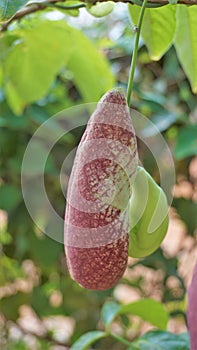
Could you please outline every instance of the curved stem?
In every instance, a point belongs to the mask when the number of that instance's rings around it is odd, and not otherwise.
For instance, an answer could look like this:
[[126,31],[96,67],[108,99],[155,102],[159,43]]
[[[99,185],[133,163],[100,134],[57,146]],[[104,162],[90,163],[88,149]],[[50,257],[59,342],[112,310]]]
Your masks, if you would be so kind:
[[[85,3],[74,4],[72,5],[60,5],[55,3],[51,3],[47,1],[43,2],[42,1],[42,5],[45,5],[47,7],[51,7],[64,10],[68,10],[79,9],[87,6],[86,5]],[[40,4],[35,2],[34,2],[33,4]]]
[[133,86],[134,73],[136,64],[137,56],[138,46],[140,35],[143,18],[147,2],[147,0],[144,0],[139,17],[137,28],[137,30],[134,47],[131,63],[129,75],[128,85],[127,90],[127,102],[128,106],[130,106],[131,94]]
[[115,334],[110,332],[109,335],[115,339],[119,342],[120,342],[128,346],[131,346],[131,342],[130,342],[127,340]]
[[0,29],[0,33],[6,31],[11,23],[33,13],[44,10],[48,7],[66,10],[78,9],[83,7],[87,7],[85,2],[79,4],[67,5],[69,6],[64,5],[56,4],[56,2],[63,2],[64,4],[64,0],[47,0],[49,1],[37,2],[31,3],[15,13],[15,14],[6,21],[2,23]]

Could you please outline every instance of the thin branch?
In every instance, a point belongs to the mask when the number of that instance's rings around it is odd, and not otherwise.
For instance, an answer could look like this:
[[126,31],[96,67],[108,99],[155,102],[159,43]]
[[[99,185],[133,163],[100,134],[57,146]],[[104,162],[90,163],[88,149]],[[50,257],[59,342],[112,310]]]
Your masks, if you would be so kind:
[[[55,8],[59,8],[67,10],[72,9],[80,8],[86,6],[86,3],[90,3],[94,4],[98,1],[96,0],[90,0],[92,1],[85,0],[81,0],[82,3],[70,6],[66,6],[66,0],[47,0],[49,1],[39,2],[35,2],[23,8],[17,12],[10,18],[1,25],[0,32],[5,32],[11,23],[24,17],[35,12],[44,10],[49,7]],[[168,0],[149,0],[148,2],[148,6],[150,6],[156,4],[165,5],[169,4]],[[179,5],[180,4],[191,5],[197,5],[197,0],[178,0]],[[133,0],[121,0],[122,3],[128,3],[133,4],[136,2]],[[59,5],[57,4],[61,2],[65,4],[65,5]],[[100,2],[107,1],[112,1],[110,0],[100,0]],[[115,2],[120,2],[120,0],[112,0]]]
[[131,95],[133,87],[134,74],[137,60],[138,48],[139,41],[141,30],[143,19],[146,7],[147,1],[148,0],[144,0],[143,2],[143,6],[141,8],[137,26],[137,34],[136,32],[134,47],[132,55],[131,64],[130,68],[128,84],[127,91],[127,103],[130,108]]
[[[56,346],[61,346],[65,349],[63,350],[68,350],[71,349],[67,346],[65,346],[65,343],[54,339],[51,335],[47,333],[43,334],[37,334],[36,332],[29,330],[25,329],[19,322],[14,322],[13,324],[20,330],[23,335],[30,335],[34,337],[39,340],[39,339],[42,340],[46,341]],[[8,333],[10,327],[9,324],[10,322],[4,314],[0,315],[3,319],[3,326],[6,331],[8,331],[5,333]]]
[[3,23],[1,27],[0,32],[6,31],[8,27],[11,23],[24,17],[29,14],[31,14],[40,10],[43,10],[47,7],[40,4],[34,4],[34,5],[27,7],[26,7],[21,10],[17,12],[10,18],[5,22]]
[[60,341],[56,340],[49,335],[51,334],[37,334],[36,332],[29,330],[27,330],[17,322],[16,321],[16,325],[20,330],[23,334],[24,335],[30,335],[34,337],[39,340],[43,340],[57,346],[61,346],[64,347],[64,350],[69,350],[69,348],[65,346],[65,343]]
[[81,3],[79,4],[75,4],[67,6],[65,5],[66,6],[62,5],[54,4],[53,7],[57,9],[68,10],[73,10],[82,8],[86,7],[86,4],[85,3]]
[[41,3],[36,3],[36,2],[30,5],[29,5],[18,11],[10,18],[1,25],[0,32],[3,32],[7,30],[9,25],[13,22],[22,18],[28,15],[38,11],[44,10],[49,7],[60,9],[68,10],[77,9],[81,8],[86,6],[84,1],[84,4],[78,4],[67,6],[55,4],[61,2],[66,2],[63,0],[48,0],[50,1],[45,1]]
[[17,323],[16,324],[16,325],[24,335],[30,335],[34,337],[39,340],[43,340],[57,346],[61,346],[64,347],[64,350],[69,350],[69,348],[67,347],[65,347],[65,343],[62,342],[54,339],[48,334],[42,335],[39,334],[39,335],[35,332],[28,330],[27,330],[23,327]]

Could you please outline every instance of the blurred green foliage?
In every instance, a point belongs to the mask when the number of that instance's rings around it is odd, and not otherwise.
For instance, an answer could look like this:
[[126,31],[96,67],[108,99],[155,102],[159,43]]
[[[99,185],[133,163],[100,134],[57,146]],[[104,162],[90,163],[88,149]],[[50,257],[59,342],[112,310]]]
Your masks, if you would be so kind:
[[[70,279],[66,266],[63,246],[43,234],[31,219],[23,201],[21,186],[20,172],[23,156],[29,140],[40,125],[57,112],[80,103],[97,101],[102,95],[116,84],[126,88],[134,35],[132,31],[125,6],[121,6],[106,19],[91,21],[91,25],[79,24],[73,19],[75,28],[62,19],[54,20],[55,13],[47,11],[44,15],[32,15],[12,25],[9,30],[0,36],[0,192],[0,294],[0,345],[2,350],[27,350],[31,348],[28,338],[23,340],[25,332],[18,321],[21,316],[21,306],[28,305],[34,310],[39,320],[43,321],[44,317],[63,315],[69,317],[75,321],[74,329],[67,341],[62,341],[62,345],[70,346],[85,332],[98,329],[92,336],[83,338],[85,349],[96,340],[101,339],[93,348],[105,350],[110,349],[118,350],[125,349],[125,345],[112,338],[102,339],[105,320],[100,320],[101,307],[107,301],[116,299],[114,290],[95,292],[84,290]],[[188,166],[197,153],[196,98],[180,65],[174,47],[170,48],[160,61],[154,62],[150,58],[156,53],[149,54],[141,39],[132,103],[132,106],[151,119],[163,134],[173,152],[178,180],[180,175],[193,186],[194,182],[189,173]],[[162,302],[169,306],[171,301],[176,303],[170,313],[177,312],[184,315],[185,309],[185,289],[184,281],[178,270],[179,257],[170,257],[161,248],[148,257],[131,263],[128,268],[131,272],[138,265],[153,271],[162,270]],[[46,165],[45,184],[54,208],[63,218],[65,207],[65,201],[58,178],[65,154],[78,144],[84,128],[78,128],[70,132],[69,138],[59,140],[51,153]],[[154,349],[153,345],[161,338],[165,346],[161,349],[174,349],[172,343],[177,340],[177,349],[187,349],[189,339],[184,335],[178,336],[158,331],[143,336],[127,349]],[[191,198],[175,198],[173,206],[184,222],[190,235],[194,235],[197,225],[197,203]],[[43,336],[33,333],[35,349],[54,349],[55,344],[60,346],[62,340],[57,340],[52,332],[45,332]],[[143,144],[139,142],[140,159],[157,181],[158,175],[156,164]],[[137,279],[125,277],[122,283],[132,287],[144,297],[148,296],[143,286],[144,275],[139,275]],[[131,320],[125,315],[119,315],[123,330],[130,328],[135,337],[140,334]],[[168,279],[172,275],[180,283],[178,296],[168,285]],[[17,324],[22,334],[19,338],[12,335],[11,328]],[[165,329],[165,318],[161,327],[157,319],[153,324]],[[145,305],[140,305],[141,311],[146,310]],[[169,42],[163,42],[166,50]],[[158,307],[160,312],[163,307],[160,303]],[[189,74],[197,74],[193,69]],[[70,169],[66,169],[68,179]],[[180,40],[177,34],[176,44]],[[83,350],[78,348],[73,345],[73,349]],[[136,315],[136,311],[128,311]],[[179,301],[184,304],[180,306]]]

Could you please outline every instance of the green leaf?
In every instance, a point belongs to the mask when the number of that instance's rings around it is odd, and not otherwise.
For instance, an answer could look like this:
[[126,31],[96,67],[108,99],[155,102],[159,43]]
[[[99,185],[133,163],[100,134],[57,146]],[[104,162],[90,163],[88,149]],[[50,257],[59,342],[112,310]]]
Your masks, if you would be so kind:
[[175,34],[174,43],[178,57],[183,68],[190,82],[193,92],[197,94],[197,49],[196,30],[197,6],[177,5],[176,20],[177,24],[176,25],[176,30]]
[[189,156],[196,155],[197,155],[197,125],[188,125],[179,129],[179,133],[178,134],[176,143],[174,151],[175,158],[179,160]]
[[91,345],[98,340],[102,338],[106,337],[106,333],[101,331],[92,331],[83,335],[71,346],[70,350],[87,350],[89,347]]
[[168,214],[168,205],[165,193],[157,184],[147,171],[142,167],[138,167],[138,171],[132,186],[132,195],[130,201],[130,229],[129,256],[139,258],[149,255],[155,251],[160,245],[166,235],[169,221]]
[[2,62],[5,60],[6,60],[8,54],[12,46],[16,40],[20,39],[21,38],[11,32],[4,32],[0,38],[0,62],[4,63]]
[[106,303],[105,303],[101,311],[101,316],[103,323],[107,326],[111,323],[118,313],[121,308],[121,306],[114,302],[108,302]]
[[161,132],[168,129],[171,125],[175,123],[178,117],[178,115],[172,112],[166,111],[162,111],[161,109],[160,113],[155,114],[151,119],[151,120],[153,124],[149,124],[143,131],[143,135],[147,137],[150,137],[156,134],[157,130],[156,132],[155,125],[160,132]]
[[27,0],[13,0],[15,1],[9,0],[2,0],[0,3],[0,20],[4,20],[11,17],[14,14],[22,7],[27,3]]
[[102,54],[98,52],[97,48],[80,32],[73,29],[71,34],[72,46],[74,46],[74,49],[68,63],[68,68],[72,71],[74,76],[74,80],[85,102],[94,102],[98,101],[103,94],[114,86],[115,80],[110,68],[109,64],[105,58]]
[[7,232],[6,231],[2,231],[0,227],[0,244],[5,245],[9,245],[13,240],[12,236]]
[[20,277],[24,277],[24,273],[20,265],[17,260],[12,259],[5,255],[1,255],[3,256],[0,256],[0,264],[1,268],[0,273],[0,285],[2,285],[12,282],[16,279]]
[[[27,346],[25,342],[22,341],[24,340],[17,340],[15,341],[11,340],[9,341],[8,339],[7,346],[9,349],[10,350],[28,350]],[[46,350],[48,350],[47,343],[46,346],[43,348]]]
[[98,2],[94,5],[89,8],[87,8],[87,11],[91,14],[96,17],[101,17],[105,16],[109,14],[113,11],[114,7],[114,2],[110,1],[106,1],[108,2],[101,2],[103,3]]
[[[142,28],[142,37],[148,49],[151,59],[155,60],[159,60],[163,55],[170,47],[172,45],[176,22],[175,20],[176,6],[167,5],[162,7],[153,9],[146,9],[143,21]],[[132,20],[135,25],[137,24],[140,11],[140,7],[138,6],[129,5],[129,12]]]
[[67,65],[69,69],[73,72],[75,82],[81,94],[86,102],[95,102],[108,90],[114,86],[114,77],[110,70],[108,62],[102,54],[98,52],[97,48],[78,30],[69,26],[63,21],[34,20],[29,21],[30,26],[16,30],[15,34],[19,37],[10,47],[6,57],[4,57],[3,66],[5,90],[8,102],[15,114],[20,115],[26,105],[44,97],[48,91],[57,74],[63,66]]
[[54,309],[52,305],[51,306],[49,296],[46,292],[45,288],[46,288],[44,284],[34,287],[34,288],[31,295],[31,305],[33,309],[39,317],[45,317],[50,316],[55,313],[56,313],[56,311],[62,312],[62,310],[60,311],[59,309],[55,310]]
[[[19,292],[13,295],[5,296],[4,298],[0,299],[0,308],[1,312],[5,317],[6,318],[11,321],[15,321],[18,319],[19,315],[19,310],[22,305],[26,305],[30,304],[30,295],[25,293]],[[12,305],[12,307],[9,306]]]
[[[29,120],[26,113],[19,117],[21,118],[16,118],[16,117],[9,108],[5,102],[3,103],[1,103],[1,108],[0,123],[0,127],[7,127],[10,131],[10,129],[17,130],[24,130],[29,124]],[[13,158],[9,160],[12,161]],[[23,153],[24,155],[24,151],[23,149]]]
[[122,306],[119,311],[118,314],[130,314],[135,315],[140,317],[144,320],[161,329],[166,329],[167,323],[168,323],[169,315],[165,308],[162,304],[157,301],[153,299],[141,299],[141,300]]
[[15,45],[13,45],[4,64],[4,80],[6,83],[6,93],[9,104],[16,114],[20,113],[26,104],[41,98],[45,95],[53,81],[57,73],[60,69],[68,60],[69,54],[72,50],[69,37],[71,29],[66,24],[62,26],[61,22],[53,21],[32,21],[30,26],[20,30],[17,33],[21,39],[16,41]]
[[188,350],[190,349],[189,342],[189,337],[187,333],[179,334],[173,334],[169,332],[165,331],[152,331],[147,333],[141,337],[135,342],[131,346],[128,350],[138,350],[136,349],[143,350]]
[[135,302],[121,306],[114,302],[109,302],[105,303],[102,309],[101,314],[102,320],[107,327],[114,319],[117,315],[121,315],[128,314],[137,316],[161,329],[165,329],[169,318],[169,315],[164,306],[156,300],[146,298],[148,299],[142,299],[136,302]]
[[197,203],[187,199],[181,198],[175,198],[173,202],[173,207],[175,207],[180,217],[183,221],[187,228],[190,235],[193,235],[196,229],[197,225]]
[[0,208],[9,212],[13,210],[20,202],[22,197],[21,194],[21,190],[20,192],[19,188],[9,185],[4,185],[0,187]]
[[43,170],[46,173],[56,173],[56,169],[53,157],[52,156],[49,152],[47,147],[43,140],[38,140],[32,144],[31,151],[31,159],[28,158],[26,162],[26,169],[25,173],[29,175],[34,176],[42,174]]
[[[49,270],[55,268],[56,265],[61,252],[63,251],[63,247],[60,243],[53,240],[47,236],[45,235],[44,237],[40,238],[36,237],[36,235],[32,233],[29,237],[30,247],[30,254],[37,263],[41,266],[43,270]],[[50,254],[48,253],[46,252],[50,252]]]
[[10,107],[16,115],[21,115],[22,112],[26,104],[24,100],[21,96],[17,91],[15,87],[11,81],[8,81],[6,85],[5,90],[7,97],[8,103]]

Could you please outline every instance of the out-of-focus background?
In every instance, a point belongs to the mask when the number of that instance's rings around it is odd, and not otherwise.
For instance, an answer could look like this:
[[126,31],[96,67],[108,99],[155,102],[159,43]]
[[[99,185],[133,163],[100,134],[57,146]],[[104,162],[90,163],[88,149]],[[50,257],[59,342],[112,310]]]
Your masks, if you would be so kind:
[[[20,172],[24,152],[30,139],[39,126],[54,114],[66,108],[83,103],[97,101],[105,92],[116,84],[126,88],[134,37],[126,5],[116,4],[114,11],[109,15],[100,19],[95,18],[82,9],[79,17],[72,17],[57,11],[48,11],[27,17],[19,22],[14,22],[7,33],[1,33],[0,40],[0,206],[0,346],[1,350],[26,350],[31,349],[66,350],[84,332],[95,329],[104,329],[100,317],[100,309],[105,301],[113,299],[125,304],[146,297],[151,297],[164,303],[171,316],[167,329],[176,333],[185,332],[186,289],[190,283],[192,271],[197,255],[196,241],[197,225],[197,115],[196,96],[192,93],[190,85],[179,63],[174,47],[170,48],[160,61],[152,61],[144,44],[141,39],[135,78],[134,91],[132,97],[132,107],[153,121],[166,140],[173,154],[176,171],[176,184],[173,190],[174,197],[170,212],[170,223],[168,233],[161,247],[149,257],[140,260],[129,258],[129,264],[123,278],[114,289],[103,292],[89,291],[81,288],[68,276],[63,245],[44,235],[31,219],[24,203],[21,188]],[[60,184],[59,175],[64,157],[78,144],[84,128],[76,128],[65,138],[60,139],[50,153],[45,169],[45,183],[48,196],[56,211],[63,217],[66,203]],[[131,340],[153,327],[136,316],[114,321],[112,329],[119,334],[125,334]],[[143,144],[139,142],[140,158],[142,163],[155,179],[159,181],[158,169],[150,153]],[[120,350],[125,347],[110,338],[99,342],[94,348],[101,350]],[[65,18],[69,24],[78,30],[71,32],[73,53],[71,58],[67,59],[71,43],[66,41],[64,22]],[[70,168],[64,180],[68,181]],[[44,147],[41,142],[39,152]]]

